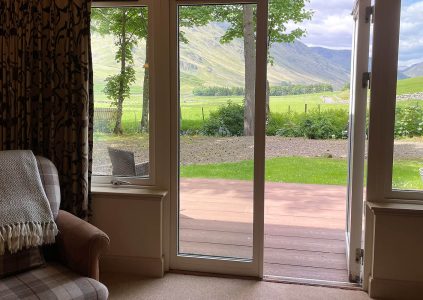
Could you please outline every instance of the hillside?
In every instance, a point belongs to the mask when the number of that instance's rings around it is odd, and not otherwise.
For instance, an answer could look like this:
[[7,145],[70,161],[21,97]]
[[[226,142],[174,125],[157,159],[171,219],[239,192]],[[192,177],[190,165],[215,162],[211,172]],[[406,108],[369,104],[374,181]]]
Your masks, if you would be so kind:
[[420,63],[416,64],[415,64],[409,67],[402,71],[402,73],[409,77],[414,77],[423,76],[423,62]]
[[[224,28],[218,24],[211,24],[207,26],[190,29],[184,29],[185,35],[190,42],[186,44],[182,44],[180,48],[181,69],[182,77],[181,85],[185,86],[185,91],[191,87],[199,84],[229,86],[242,86],[244,74],[243,44],[240,38],[230,43],[222,45],[219,41],[224,32]],[[349,72],[341,58],[333,61],[329,57],[337,57],[337,50],[327,49],[324,55],[296,40],[293,44],[274,44],[269,52],[273,60],[273,65],[268,65],[268,79],[271,85],[279,85],[286,82],[297,84],[329,83],[338,88],[345,84],[349,79]],[[345,51],[340,51],[342,56],[349,61],[349,56],[345,55]]]
[[[183,30],[189,43],[180,45],[181,94],[189,95],[194,87],[202,85],[231,86],[244,86],[244,69],[243,44],[241,39],[237,39],[227,44],[220,44],[220,38],[225,30],[224,24],[213,23],[203,27],[191,28],[184,28]],[[315,47],[308,47],[302,43],[298,41],[291,44],[276,44],[272,46],[270,53],[274,63],[268,66],[268,79],[271,85],[280,85],[284,83],[300,84],[331,83],[335,88],[339,88],[349,81],[349,72],[350,56],[349,51],[328,49]],[[98,88],[102,87],[105,78],[118,72],[119,66],[114,59],[116,48],[110,35],[102,37],[94,33],[92,38],[93,44],[94,79]],[[143,41],[134,52],[137,77],[136,86],[142,86],[145,53],[141,50],[146,46]]]

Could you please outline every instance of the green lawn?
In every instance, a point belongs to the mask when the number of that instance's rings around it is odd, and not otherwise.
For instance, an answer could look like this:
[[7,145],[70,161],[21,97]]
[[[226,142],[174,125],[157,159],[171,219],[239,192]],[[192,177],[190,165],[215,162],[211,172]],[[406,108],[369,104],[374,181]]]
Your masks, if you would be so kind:
[[[299,183],[312,184],[346,185],[347,167],[347,160],[322,158],[290,157],[280,157],[266,160],[266,181],[273,182]],[[253,161],[242,161],[234,163],[226,163],[203,165],[190,165],[181,167],[181,177],[190,178],[236,179],[241,180],[251,180],[253,177]],[[405,189],[423,189],[423,185],[418,172],[418,168],[422,167],[422,163],[417,161],[396,160],[394,166],[394,187]]]

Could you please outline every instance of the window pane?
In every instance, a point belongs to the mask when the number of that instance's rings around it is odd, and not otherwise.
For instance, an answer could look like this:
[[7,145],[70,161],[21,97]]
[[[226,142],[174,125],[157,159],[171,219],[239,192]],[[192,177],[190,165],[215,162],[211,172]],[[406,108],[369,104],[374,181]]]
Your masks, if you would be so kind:
[[148,40],[148,12],[146,7],[123,7],[119,8],[93,8],[91,34],[94,77],[94,140],[93,163],[93,175],[106,175],[138,177],[148,177],[149,172],[149,64],[147,56]]
[[395,189],[410,190],[423,190],[423,92],[423,17],[423,1],[419,1],[403,0],[401,6],[400,42],[399,49],[397,93],[395,119],[395,131],[394,154],[392,187]]
[[179,253],[205,255],[224,257],[252,258],[253,232],[254,121],[255,85],[255,17],[256,5],[233,4],[223,5],[180,6],[178,10],[179,32],[179,73],[180,149],[179,174],[180,178],[179,195]]

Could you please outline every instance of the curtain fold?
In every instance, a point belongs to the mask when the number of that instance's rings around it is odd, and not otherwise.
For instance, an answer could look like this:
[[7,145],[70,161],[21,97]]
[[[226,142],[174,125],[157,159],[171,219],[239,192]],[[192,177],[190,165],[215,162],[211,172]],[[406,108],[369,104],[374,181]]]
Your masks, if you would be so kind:
[[61,208],[85,219],[89,213],[89,196],[92,160],[93,116],[93,102],[92,67],[90,41],[90,23],[91,1],[83,0],[0,0],[0,150],[23,149],[31,149],[37,155],[41,155],[51,159],[58,169],[60,178],[62,199]]

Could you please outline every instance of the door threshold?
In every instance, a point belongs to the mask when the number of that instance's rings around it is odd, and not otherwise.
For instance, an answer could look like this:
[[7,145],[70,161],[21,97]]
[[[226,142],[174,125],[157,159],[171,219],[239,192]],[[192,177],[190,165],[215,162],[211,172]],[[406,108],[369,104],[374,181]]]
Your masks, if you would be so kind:
[[334,281],[314,279],[299,278],[271,275],[263,275],[263,281],[290,284],[295,284],[315,286],[329,287],[345,289],[354,290],[362,290],[362,286],[360,284],[348,282]]

